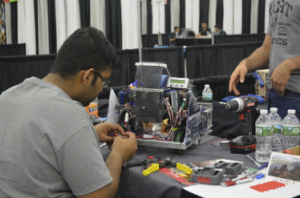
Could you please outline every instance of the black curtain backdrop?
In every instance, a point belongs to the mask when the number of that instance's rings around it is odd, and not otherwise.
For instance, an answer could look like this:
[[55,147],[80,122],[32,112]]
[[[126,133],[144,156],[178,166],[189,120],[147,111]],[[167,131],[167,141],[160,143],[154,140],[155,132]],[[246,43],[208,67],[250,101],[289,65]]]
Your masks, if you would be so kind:
[[234,70],[239,63],[241,61],[245,58],[249,56],[254,50],[261,46],[262,42],[258,42],[254,43],[229,44],[212,45],[210,46],[188,46],[186,49],[187,71],[187,77],[191,79],[209,76],[224,75],[230,75]]
[[111,43],[114,47],[115,50],[119,50],[122,49],[122,29],[121,10],[121,4],[120,0],[105,0],[105,5],[106,11],[105,15],[106,19],[106,36],[107,38]]
[[[170,33],[174,31],[171,28],[171,13],[170,11],[171,7],[170,9],[171,5],[171,0],[170,0],[166,2],[168,3],[166,4],[165,5],[165,33]],[[174,28],[173,26],[172,28]]]
[[116,52],[118,55],[121,61],[122,61],[123,67],[119,69],[113,70],[111,75],[110,80],[111,81],[110,86],[122,86],[131,84],[135,79],[136,68],[135,63],[138,62],[139,62],[139,54],[138,49],[133,49],[135,50],[117,50]]
[[0,45],[0,57],[3,56],[11,56],[26,55],[26,45],[24,44],[7,44],[3,45]]
[[[142,47],[150,47],[150,48],[154,47],[154,45],[158,44],[158,35],[156,34],[143,34],[142,37]],[[161,34],[162,38],[162,45],[169,45],[169,34]]]
[[[50,55],[21,56],[0,56],[0,93],[5,90],[24,81],[27,78],[34,76],[41,78],[45,77],[49,73],[56,58],[56,54],[52,54]],[[111,82],[110,86],[121,86],[128,85],[135,81],[135,74],[136,68],[135,63],[139,61],[139,55],[138,48],[134,50],[124,50],[116,51],[119,57],[123,64],[123,67],[118,70],[113,70],[110,78]],[[6,54],[9,55],[25,55],[25,44],[21,44],[15,45],[0,45],[0,53],[2,48],[11,46],[10,47],[16,51],[13,52],[20,52],[20,54]],[[12,51],[9,48],[6,52]],[[23,50],[22,54],[20,49],[24,49]]]
[[180,28],[185,28],[185,0],[180,0]]
[[[201,23],[204,22],[206,22],[208,25],[209,17],[209,0],[200,0],[199,7],[200,5],[199,11],[200,9],[200,14],[199,18],[200,16],[199,25],[199,33],[202,27]],[[213,27],[209,27],[207,28],[211,28]]]
[[[224,14],[223,0],[217,0],[217,11],[216,20],[216,24],[220,25],[223,30],[223,12]],[[214,30],[214,27],[210,27],[213,28]]]
[[264,26],[265,28],[265,0],[259,0],[258,15],[258,33],[265,33]]
[[35,36],[36,40],[35,38],[36,42],[36,54],[39,54],[39,46],[38,31],[38,0],[34,0],[34,7],[35,23],[35,31],[36,37]]
[[45,77],[49,72],[54,62],[56,55],[39,55],[37,56],[20,56],[4,57],[0,57],[0,93],[11,87],[16,85],[22,82],[27,78],[34,76],[40,78]]
[[[184,77],[184,59],[183,48],[181,47],[176,47],[172,48],[168,48],[150,49],[142,49],[142,60],[148,62],[159,62],[166,63],[171,76],[178,77]],[[167,74],[165,70],[164,69],[164,74]]]
[[248,34],[250,33],[251,19],[251,1],[253,0],[243,0],[242,5],[242,33],[244,34]]
[[151,0],[147,0],[147,32],[148,34],[152,34],[152,9]]
[[57,53],[57,49],[56,28],[56,23],[55,6],[55,0],[48,0],[48,16],[49,40],[49,53],[51,54],[55,54]]
[[90,0],[79,0],[80,10],[81,27],[89,27],[90,25]]
[[[193,80],[193,86],[194,84],[197,88],[197,95],[201,97],[202,93],[205,84],[209,84],[213,92],[213,99],[216,101],[221,101],[222,98],[229,96],[234,96],[233,92],[229,93],[228,89],[229,87],[230,75],[220,75],[216,76],[209,76],[195,79],[191,79]],[[254,90],[255,78],[253,77],[253,73],[249,73],[247,74],[246,74],[244,83],[239,83],[237,86],[238,90],[240,91],[241,95],[254,94]]]
[[214,39],[214,43],[216,44],[233,43],[242,43],[253,42],[264,41],[265,35],[266,34],[240,34],[238,35],[215,35]]
[[12,29],[12,44],[17,44],[18,42],[18,17],[17,2],[13,2],[9,4],[11,4],[11,15],[12,25],[11,23]]

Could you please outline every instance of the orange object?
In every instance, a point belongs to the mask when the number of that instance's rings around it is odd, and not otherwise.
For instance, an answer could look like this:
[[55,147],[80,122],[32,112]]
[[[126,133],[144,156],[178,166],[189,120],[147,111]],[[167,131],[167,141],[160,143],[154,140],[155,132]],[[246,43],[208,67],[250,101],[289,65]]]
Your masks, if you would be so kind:
[[149,159],[154,159],[154,156],[148,156]]
[[90,114],[88,115],[93,115],[97,117],[98,117],[98,103],[91,102],[88,106],[85,107],[87,112]]

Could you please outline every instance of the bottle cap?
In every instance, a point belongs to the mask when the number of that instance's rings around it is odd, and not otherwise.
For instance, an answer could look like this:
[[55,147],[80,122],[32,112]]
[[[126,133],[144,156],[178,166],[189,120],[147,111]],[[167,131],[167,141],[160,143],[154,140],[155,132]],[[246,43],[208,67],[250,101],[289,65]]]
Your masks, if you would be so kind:
[[273,108],[270,108],[270,111],[275,113],[276,112],[279,110],[275,107],[271,107]]
[[295,114],[295,110],[289,109],[288,112],[288,114]]
[[205,88],[210,88],[210,86],[211,85],[207,84],[206,83]]
[[268,114],[268,111],[266,110],[260,110],[260,114],[264,115]]

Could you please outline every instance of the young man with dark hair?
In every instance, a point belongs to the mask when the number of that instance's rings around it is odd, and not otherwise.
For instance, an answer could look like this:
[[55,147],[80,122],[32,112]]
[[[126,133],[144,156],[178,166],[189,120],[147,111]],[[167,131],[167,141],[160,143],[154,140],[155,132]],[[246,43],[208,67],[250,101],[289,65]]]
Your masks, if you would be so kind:
[[218,24],[216,24],[215,27],[215,32],[219,32],[219,35],[227,35],[227,34],[222,28],[221,30],[221,26]]
[[[118,125],[109,123],[99,124],[94,127],[84,107],[94,100],[103,89],[103,85],[109,83],[108,79],[113,68],[121,67],[121,63],[111,45],[102,32],[93,27],[77,29],[64,43],[59,51],[51,71],[45,78],[41,79],[34,77],[27,79],[22,83],[7,90],[0,97],[0,168],[0,197],[80,197],[84,198],[97,197],[113,197],[118,189],[122,164],[130,159],[134,154],[137,148],[137,143],[134,133],[126,132]],[[99,142],[106,142],[111,150],[109,157],[104,161],[99,146]],[[108,132],[123,135],[124,139],[119,136],[115,138],[108,136]]]
[[169,37],[170,39],[170,45],[171,47],[175,47],[176,45],[176,41],[175,41],[177,36],[179,35],[180,30],[181,29],[177,26],[174,27],[174,32],[171,33]]
[[207,22],[205,21],[201,23],[201,27],[202,26],[198,35],[199,36],[206,36],[210,34],[211,34],[211,30],[212,29],[208,28]]

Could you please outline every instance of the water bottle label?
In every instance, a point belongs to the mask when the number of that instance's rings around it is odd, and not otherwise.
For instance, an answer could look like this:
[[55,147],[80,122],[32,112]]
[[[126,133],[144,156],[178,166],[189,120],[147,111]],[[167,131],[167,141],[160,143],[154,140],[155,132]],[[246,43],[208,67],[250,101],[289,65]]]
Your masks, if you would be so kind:
[[293,136],[299,136],[300,134],[300,127],[294,127],[292,131]]
[[256,126],[256,135],[259,136],[271,136],[272,134],[272,126],[268,127],[260,127]]
[[205,100],[212,100],[212,94],[204,94],[203,97]]
[[281,127],[283,128],[283,135],[290,136],[296,136],[300,135],[300,127],[292,127],[285,126]]
[[281,124],[274,124],[273,127],[273,134],[281,134],[282,133],[281,130],[282,127]]

